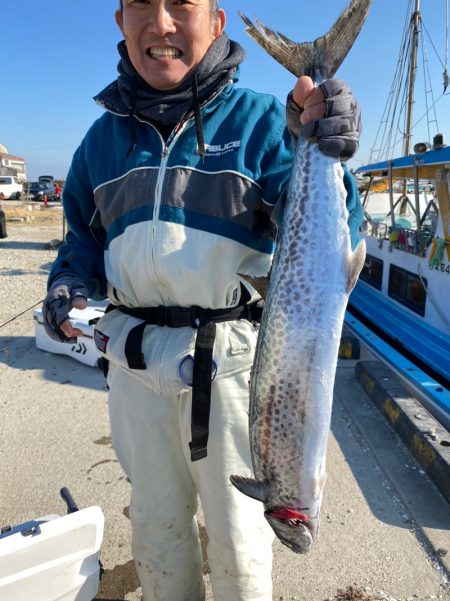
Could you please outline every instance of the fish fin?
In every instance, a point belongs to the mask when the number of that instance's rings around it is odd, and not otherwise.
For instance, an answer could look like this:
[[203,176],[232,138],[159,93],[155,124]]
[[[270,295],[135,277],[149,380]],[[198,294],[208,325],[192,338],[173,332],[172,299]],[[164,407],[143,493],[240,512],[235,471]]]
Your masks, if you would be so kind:
[[254,277],[244,274],[238,273],[238,276],[250,284],[260,295],[264,299],[266,298],[270,280],[270,274],[267,276],[258,277]]
[[255,480],[251,478],[241,476],[233,475],[230,478],[231,483],[241,492],[246,495],[261,502],[265,503],[268,497],[269,488],[269,484],[265,482]]
[[246,26],[246,32],[276,60],[297,77],[308,75],[315,79],[319,73],[324,80],[332,77],[342,63],[357,37],[367,16],[371,2],[371,0],[352,0],[326,35],[318,38],[313,42],[301,43],[296,43],[280,33],[268,28],[256,18],[256,25],[243,14],[239,13]]
[[363,238],[358,244],[349,261],[348,277],[347,286],[347,293],[350,294],[356,284],[360,273],[364,265],[366,254],[366,246],[365,241]]

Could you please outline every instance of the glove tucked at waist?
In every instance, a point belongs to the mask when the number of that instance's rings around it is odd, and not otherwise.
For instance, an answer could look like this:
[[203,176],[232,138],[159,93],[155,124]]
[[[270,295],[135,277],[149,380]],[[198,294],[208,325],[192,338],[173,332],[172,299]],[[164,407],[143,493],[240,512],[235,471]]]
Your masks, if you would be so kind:
[[88,296],[87,288],[84,285],[76,276],[70,275],[63,275],[53,281],[49,289],[42,308],[43,314],[43,323],[46,333],[53,339],[60,342],[74,342],[77,338],[69,338],[61,331],[60,326],[63,322],[69,319],[69,312],[73,307],[74,301],[78,298],[83,298],[87,300]]
[[311,142],[317,142],[321,151],[326,155],[338,158],[345,161],[351,158],[358,149],[361,130],[361,113],[360,108],[350,89],[341,79],[329,79],[319,85],[325,96],[326,111],[324,117],[318,120],[311,121],[305,124],[300,124],[300,116],[303,109],[297,105],[293,99],[292,92],[288,95],[286,113],[288,129],[295,139],[300,133],[303,138]]

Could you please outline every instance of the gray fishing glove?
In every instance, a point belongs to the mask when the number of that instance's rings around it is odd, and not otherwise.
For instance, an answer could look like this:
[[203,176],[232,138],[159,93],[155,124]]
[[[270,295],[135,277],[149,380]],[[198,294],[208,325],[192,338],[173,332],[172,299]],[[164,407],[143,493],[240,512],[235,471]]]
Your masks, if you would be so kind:
[[330,79],[319,85],[325,96],[326,111],[324,117],[319,120],[309,122],[305,124],[300,124],[300,116],[303,109],[297,105],[293,99],[292,92],[288,95],[286,114],[288,128],[295,140],[300,133],[305,140],[312,142],[317,142],[320,150],[326,155],[339,158],[343,161],[348,160],[357,152],[361,130],[361,114],[359,105],[347,85],[342,80]]
[[70,275],[63,275],[53,281],[50,286],[42,307],[43,315],[43,323],[46,333],[53,339],[60,342],[75,342],[77,338],[69,338],[64,335],[59,326],[69,318],[69,312],[73,307],[74,300],[78,298],[83,298],[87,300],[88,296],[87,288],[84,285],[76,276]]

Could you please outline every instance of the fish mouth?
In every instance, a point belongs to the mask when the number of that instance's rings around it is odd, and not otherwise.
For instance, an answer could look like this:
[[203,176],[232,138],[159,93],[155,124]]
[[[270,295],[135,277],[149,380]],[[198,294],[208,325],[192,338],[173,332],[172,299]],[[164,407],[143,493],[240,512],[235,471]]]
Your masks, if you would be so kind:
[[304,510],[299,510],[288,508],[279,508],[265,511],[265,516],[280,541],[294,552],[302,554],[307,553],[312,547],[315,541],[317,528],[315,527],[316,518],[304,513]]

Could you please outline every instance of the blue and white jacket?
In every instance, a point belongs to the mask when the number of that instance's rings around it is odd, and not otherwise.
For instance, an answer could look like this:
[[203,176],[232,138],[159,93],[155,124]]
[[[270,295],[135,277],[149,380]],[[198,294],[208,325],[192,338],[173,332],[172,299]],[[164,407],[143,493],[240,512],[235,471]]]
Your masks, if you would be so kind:
[[[201,114],[207,151],[203,161],[198,152],[194,119],[189,119],[178,126],[166,143],[154,126],[136,118],[136,149],[127,157],[130,141],[128,115],[107,112],[93,124],[74,156],[64,189],[64,207],[69,226],[66,243],[61,249],[51,271],[49,282],[63,273],[74,273],[84,281],[92,298],[108,298],[114,303],[135,307],[165,305],[200,306],[207,308],[226,308],[238,304],[240,299],[240,273],[258,276],[267,275],[274,250],[275,227],[270,218],[273,207],[283,197],[290,176],[293,154],[291,137],[286,127],[285,107],[272,96],[229,85],[203,106]],[[353,179],[347,171],[344,180],[348,193],[349,224],[353,246],[357,245],[362,209]]]

